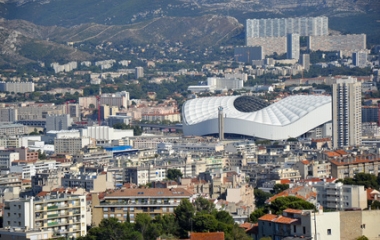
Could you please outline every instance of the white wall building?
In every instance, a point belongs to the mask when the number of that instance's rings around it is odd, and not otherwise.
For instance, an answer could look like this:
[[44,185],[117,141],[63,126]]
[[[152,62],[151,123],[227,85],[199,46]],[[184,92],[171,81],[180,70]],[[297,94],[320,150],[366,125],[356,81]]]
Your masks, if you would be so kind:
[[101,145],[103,144],[107,144],[111,143],[112,140],[120,140],[123,138],[129,137],[133,137],[133,131],[132,129],[124,130],[115,129],[111,127],[105,126],[91,126],[80,130],[81,132],[81,136],[84,137],[90,137],[96,139],[96,143]]
[[207,79],[207,85],[213,90],[221,90],[228,89],[226,90],[233,89],[231,90],[242,89],[244,86],[244,80],[239,78],[224,78],[214,77],[210,77],[208,78]]
[[129,102],[130,98],[129,92],[123,91],[122,92],[112,93],[106,93],[101,95],[100,102],[101,105],[105,105],[114,106],[119,108],[123,106],[125,108],[127,108],[129,106]]
[[1,151],[0,152],[0,167],[1,169],[6,168],[10,168],[12,164],[13,161],[18,160],[19,160],[19,154],[18,152],[14,152],[5,150]]
[[4,91],[18,93],[34,92],[34,83],[32,82],[0,82],[0,91]]
[[86,213],[86,200],[85,196],[67,196],[63,194],[61,195],[48,195],[43,198],[36,198],[32,197],[27,199],[18,199],[6,201],[5,204],[3,216],[3,223],[4,227],[25,227],[29,229],[38,229],[53,231],[53,237],[60,236],[64,236],[71,239],[72,237],[77,238],[80,236],[85,236],[87,232],[86,229],[86,218],[84,217]]

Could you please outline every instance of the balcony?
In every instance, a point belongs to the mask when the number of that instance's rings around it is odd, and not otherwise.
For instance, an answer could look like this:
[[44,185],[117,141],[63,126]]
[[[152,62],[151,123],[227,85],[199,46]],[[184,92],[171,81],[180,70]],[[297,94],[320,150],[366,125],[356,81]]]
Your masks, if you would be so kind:
[[59,214],[51,214],[47,215],[47,218],[55,218],[59,216]]
[[46,224],[48,225],[46,226],[56,226],[60,223],[56,222],[51,222]]

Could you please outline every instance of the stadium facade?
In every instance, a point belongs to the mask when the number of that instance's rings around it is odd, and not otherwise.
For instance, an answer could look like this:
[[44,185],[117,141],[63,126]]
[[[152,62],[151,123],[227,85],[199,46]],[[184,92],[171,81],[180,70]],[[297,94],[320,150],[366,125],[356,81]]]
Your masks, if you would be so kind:
[[199,98],[190,100],[185,103],[182,109],[183,123],[183,131],[185,136],[200,135],[218,135],[218,108],[222,106],[224,115],[224,133],[227,135],[238,135],[273,140],[281,140],[293,137],[305,136],[306,133],[312,133],[318,137],[322,137],[331,136],[331,129],[332,111],[331,96],[313,95],[295,95],[283,99],[270,105],[261,99],[251,96],[230,96]]

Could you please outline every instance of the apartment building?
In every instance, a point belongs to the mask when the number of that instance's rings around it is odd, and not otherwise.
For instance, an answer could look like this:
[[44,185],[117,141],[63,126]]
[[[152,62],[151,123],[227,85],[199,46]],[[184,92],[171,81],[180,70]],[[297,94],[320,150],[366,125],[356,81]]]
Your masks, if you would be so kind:
[[325,51],[342,51],[346,52],[346,55],[351,56],[352,53],[358,50],[366,49],[366,34],[349,34],[345,35],[340,35],[308,36],[308,49],[312,51],[318,51],[316,50]]
[[19,93],[34,92],[34,83],[32,82],[0,82],[0,91],[4,91],[9,92]]
[[349,209],[364,209],[368,207],[367,199],[367,195],[366,191],[362,185],[345,185],[341,182],[335,183],[322,181],[324,182],[318,182],[313,184],[312,187],[316,189],[317,193],[317,202],[327,209],[337,210],[341,211]]
[[22,227],[30,229],[38,229],[52,231],[52,237],[56,237],[75,238],[86,235],[86,201],[85,196],[77,196],[61,194],[55,195],[48,195],[44,197],[34,197],[23,199],[18,199],[10,200],[5,202],[3,218],[3,227],[16,228]]
[[303,161],[298,161],[295,165],[294,163],[293,169],[294,169],[298,170],[301,176],[301,179],[306,179],[312,177],[314,177],[322,179],[327,178],[331,176],[331,165],[329,161],[325,160],[311,160],[313,161],[305,160],[301,160]]
[[0,123],[0,135],[8,135],[14,136],[23,135],[29,133],[28,131],[28,127],[21,124],[4,123]]
[[62,182],[62,186],[66,188],[83,188],[89,192],[103,192],[109,189],[114,189],[115,185],[113,175],[114,174],[106,172],[96,173],[97,172],[91,173],[75,173],[71,172],[69,173],[65,173],[61,180]]
[[190,199],[192,194],[186,190],[181,188],[172,188],[174,189],[160,188],[142,189],[121,189],[106,195],[102,201],[100,201],[97,194],[92,194],[92,208],[93,216],[92,223],[97,227],[103,218],[114,217],[123,222],[127,219],[128,213],[132,223],[138,213],[148,213],[153,219],[156,215],[169,214],[173,214],[175,209],[183,199]]
[[318,17],[314,17],[290,18],[281,18],[259,19],[246,19],[246,37],[253,37],[257,38],[262,37],[278,37],[285,36],[288,34],[298,34],[301,36],[321,36],[328,35],[328,18],[323,16]]
[[18,120],[18,116],[17,109],[15,108],[5,107],[7,108],[1,108],[0,111],[0,122],[14,122]]
[[377,176],[380,172],[380,158],[371,155],[369,156],[358,156],[356,157],[350,156],[343,158],[330,159],[331,167],[331,173],[332,177],[340,179],[348,178],[346,177],[353,178],[356,173],[363,172],[373,174]]
[[14,161],[19,160],[19,153],[11,150],[0,150],[0,169],[9,169]]
[[361,127],[361,123],[362,119],[361,114],[361,82],[358,82],[356,78],[348,77],[342,77],[333,81],[332,90],[332,131],[333,146],[334,148],[351,146],[357,146],[361,145],[362,132]]
[[69,154],[71,155],[76,154],[82,150],[85,146],[93,145],[95,144],[94,139],[93,139],[89,137],[82,137],[78,138],[58,138],[54,139],[54,149],[55,153],[62,154]]

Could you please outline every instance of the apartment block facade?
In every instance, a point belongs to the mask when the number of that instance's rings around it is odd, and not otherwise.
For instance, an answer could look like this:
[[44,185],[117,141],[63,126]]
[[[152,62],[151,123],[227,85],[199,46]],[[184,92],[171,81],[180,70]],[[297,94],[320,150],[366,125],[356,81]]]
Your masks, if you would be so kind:
[[171,189],[163,188],[152,188],[150,189],[121,189],[107,195],[100,201],[97,194],[92,194],[92,213],[93,211],[92,225],[98,226],[102,219],[107,218],[114,217],[118,219],[122,222],[126,221],[128,213],[132,223],[138,213],[148,213],[153,219],[156,215],[169,214],[173,214],[175,209],[183,199],[190,199],[192,194],[186,190],[181,188],[175,188]]
[[61,194],[56,195],[49,195],[39,198],[18,199],[6,201],[4,206],[3,223],[3,227],[26,227],[29,229],[38,229],[47,230],[53,233],[51,237],[60,237],[75,238],[86,235],[86,203],[85,196],[76,196]]

